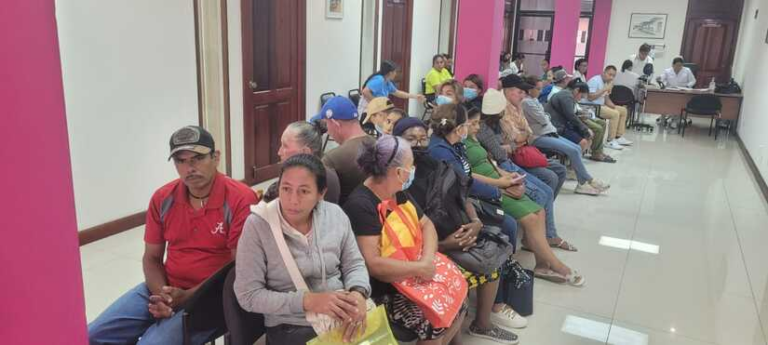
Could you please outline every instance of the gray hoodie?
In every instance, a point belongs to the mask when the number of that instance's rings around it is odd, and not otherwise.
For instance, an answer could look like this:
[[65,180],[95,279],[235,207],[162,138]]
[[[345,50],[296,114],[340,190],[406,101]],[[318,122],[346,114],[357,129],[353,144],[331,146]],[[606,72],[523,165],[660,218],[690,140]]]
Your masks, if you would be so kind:
[[[265,326],[272,327],[282,324],[311,326],[306,320],[303,305],[304,291],[297,291],[284,263],[272,233],[268,222],[258,214],[253,213],[247,219],[237,247],[235,293],[239,303],[246,311],[265,314]],[[370,294],[371,289],[368,272],[363,258],[358,248],[348,217],[338,205],[321,201],[313,213],[312,231],[306,240],[301,238],[301,234],[297,234],[283,221],[282,232],[286,242],[310,290],[316,292],[347,290],[355,286],[362,287]]]

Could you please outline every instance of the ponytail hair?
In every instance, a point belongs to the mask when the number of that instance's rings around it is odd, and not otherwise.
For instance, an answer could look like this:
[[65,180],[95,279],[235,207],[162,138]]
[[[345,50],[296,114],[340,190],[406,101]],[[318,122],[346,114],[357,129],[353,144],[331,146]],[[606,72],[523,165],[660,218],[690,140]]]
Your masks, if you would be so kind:
[[357,157],[357,164],[367,177],[381,177],[385,176],[390,168],[397,167],[402,167],[406,154],[407,150],[410,150],[410,144],[402,138],[389,135],[384,135],[375,142],[368,142],[364,144]]

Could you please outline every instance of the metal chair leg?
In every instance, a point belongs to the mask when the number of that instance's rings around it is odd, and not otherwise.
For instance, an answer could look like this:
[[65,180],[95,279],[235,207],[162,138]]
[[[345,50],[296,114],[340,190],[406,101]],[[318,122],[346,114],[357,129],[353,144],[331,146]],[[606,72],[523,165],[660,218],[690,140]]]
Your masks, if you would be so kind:
[[712,115],[711,118],[709,130],[708,136],[711,136],[712,134],[712,130],[715,117],[716,116]]
[[[681,111],[681,116],[682,124],[679,124],[678,129],[681,129],[682,126],[682,138],[683,136],[684,138],[687,125],[687,111],[683,111],[682,113]],[[684,118],[683,116],[684,113]]]

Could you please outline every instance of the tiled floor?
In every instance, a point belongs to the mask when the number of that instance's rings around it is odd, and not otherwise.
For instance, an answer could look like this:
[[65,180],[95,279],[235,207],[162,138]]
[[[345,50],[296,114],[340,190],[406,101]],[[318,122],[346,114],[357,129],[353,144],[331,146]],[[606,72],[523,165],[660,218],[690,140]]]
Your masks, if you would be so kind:
[[[588,279],[587,286],[580,289],[556,285],[537,279],[535,286],[535,314],[529,318],[529,327],[518,332],[522,344],[560,345],[567,344],[741,345],[766,344],[764,329],[768,330],[768,216],[768,207],[762,198],[734,139],[707,137],[705,124],[703,120],[683,138],[675,133],[627,134],[636,143],[631,149],[610,153],[620,161],[616,165],[587,162],[592,175],[613,184],[608,196],[590,197],[573,195],[574,182],[567,182],[555,206],[560,235],[580,248],[578,253],[556,252],[566,263],[582,271]],[[92,320],[120,294],[141,281],[142,227],[81,248],[88,320]],[[521,252],[518,258],[527,266],[533,261],[528,252]],[[464,344],[491,344],[465,335]],[[631,248],[606,246],[600,243],[626,244],[633,240]]]

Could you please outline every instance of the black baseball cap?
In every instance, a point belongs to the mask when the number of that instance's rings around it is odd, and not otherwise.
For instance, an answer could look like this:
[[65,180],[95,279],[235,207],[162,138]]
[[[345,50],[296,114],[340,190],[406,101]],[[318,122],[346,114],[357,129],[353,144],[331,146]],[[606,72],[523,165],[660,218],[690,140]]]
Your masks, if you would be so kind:
[[175,153],[182,151],[191,151],[200,154],[209,154],[215,150],[215,145],[213,137],[208,131],[201,127],[197,126],[186,126],[174,132],[170,139],[170,154],[168,160],[172,158]]
[[518,88],[522,90],[527,91],[534,88],[534,86],[527,83],[519,76],[515,74],[511,74],[506,76],[502,78],[502,87],[506,89],[507,88],[514,88],[512,87]]
[[573,90],[578,90],[582,93],[587,93],[590,91],[588,85],[577,78],[572,80],[568,83],[567,88]]

